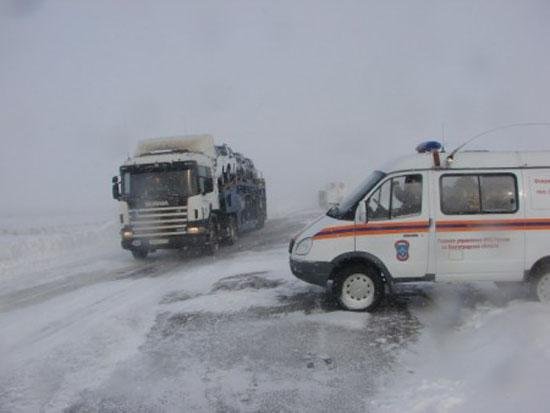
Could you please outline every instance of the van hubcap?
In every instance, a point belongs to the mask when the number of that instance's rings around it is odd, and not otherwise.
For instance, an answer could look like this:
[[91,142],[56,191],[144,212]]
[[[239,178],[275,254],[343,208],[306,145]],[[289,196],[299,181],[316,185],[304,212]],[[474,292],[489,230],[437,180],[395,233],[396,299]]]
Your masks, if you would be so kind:
[[539,280],[537,286],[537,294],[539,301],[546,303],[550,303],[550,273],[547,273],[542,276]]
[[348,308],[355,309],[363,309],[369,306],[373,302],[375,287],[371,278],[364,274],[360,273],[356,273],[347,277],[343,284],[342,293],[342,301]]

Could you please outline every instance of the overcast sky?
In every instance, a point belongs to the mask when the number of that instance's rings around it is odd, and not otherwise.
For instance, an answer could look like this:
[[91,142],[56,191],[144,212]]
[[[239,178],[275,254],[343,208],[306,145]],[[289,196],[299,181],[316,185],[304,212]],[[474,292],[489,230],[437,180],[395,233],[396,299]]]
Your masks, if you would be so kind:
[[[448,148],[483,130],[512,122],[550,121],[550,1],[228,1],[56,1],[0,0],[0,210],[4,212],[114,208],[110,193],[110,178],[139,139],[190,133],[210,133],[252,158],[267,178],[272,209],[315,203],[318,189],[328,181],[355,182],[389,158],[411,153],[418,142],[431,137],[441,139],[443,123]],[[550,128],[513,129],[487,138],[473,146],[494,149],[550,149]]]

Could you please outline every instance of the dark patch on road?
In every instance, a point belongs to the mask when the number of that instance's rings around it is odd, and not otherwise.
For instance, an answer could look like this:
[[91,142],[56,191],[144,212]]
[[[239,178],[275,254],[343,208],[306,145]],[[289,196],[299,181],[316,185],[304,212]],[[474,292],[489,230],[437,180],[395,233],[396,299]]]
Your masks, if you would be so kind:
[[[100,411],[149,411],[155,406],[168,409],[175,406],[185,410],[224,411],[365,411],[366,402],[377,386],[378,377],[391,369],[399,349],[416,339],[420,326],[417,319],[407,309],[412,300],[423,300],[421,295],[389,297],[375,314],[342,312],[333,297],[323,289],[312,286],[299,289],[295,294],[286,292],[277,295],[277,305],[248,307],[235,312],[164,312],[158,316],[136,358],[118,367],[113,376],[100,388],[85,395],[71,407],[71,412]],[[186,389],[189,377],[194,377],[193,386]],[[193,298],[179,291],[181,299]],[[102,406],[118,406],[111,410]],[[146,392],[134,391],[146,387]]]
[[302,311],[306,314],[310,314],[314,312],[330,312],[340,310],[340,308],[334,296],[329,292],[323,289],[315,287],[310,287],[310,289],[306,291],[288,295],[286,294],[282,294],[277,297],[278,300],[281,305],[278,307],[273,307],[273,310],[277,310],[281,307],[286,312]]
[[258,272],[243,273],[222,278],[213,285],[211,292],[221,291],[235,291],[247,289],[252,289],[256,290],[263,289],[270,289],[275,288],[285,283],[285,281],[280,279],[274,280],[259,276],[268,273],[268,271],[260,271]]
[[160,304],[169,304],[177,302],[184,301],[200,296],[200,294],[192,294],[186,291],[174,291],[168,294],[167,294],[161,299]]
[[129,270],[121,270],[116,272],[117,276],[116,279],[136,279],[146,277],[150,277],[155,275],[159,275],[164,272],[165,268],[159,269],[157,266],[150,264],[143,265]]

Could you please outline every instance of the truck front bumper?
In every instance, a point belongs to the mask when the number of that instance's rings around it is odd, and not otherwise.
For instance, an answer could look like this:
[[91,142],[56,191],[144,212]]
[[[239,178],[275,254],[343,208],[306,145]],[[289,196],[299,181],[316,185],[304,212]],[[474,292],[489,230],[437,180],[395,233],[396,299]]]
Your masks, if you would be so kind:
[[135,238],[127,239],[123,238],[121,241],[121,245],[123,249],[131,250],[140,249],[154,250],[161,249],[181,249],[187,247],[195,247],[204,246],[208,239],[208,234],[184,234],[186,235],[168,236],[164,238]]
[[290,258],[290,267],[293,274],[298,278],[306,282],[324,287],[326,286],[334,267],[332,263],[328,262],[310,261],[301,261]]

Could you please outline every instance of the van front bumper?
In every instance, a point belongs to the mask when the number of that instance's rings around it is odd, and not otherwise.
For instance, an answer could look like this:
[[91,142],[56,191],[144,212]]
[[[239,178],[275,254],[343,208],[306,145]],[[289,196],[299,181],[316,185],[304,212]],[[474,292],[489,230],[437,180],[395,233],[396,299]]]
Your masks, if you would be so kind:
[[293,274],[298,278],[306,282],[324,287],[326,287],[334,266],[329,262],[307,261],[301,261],[290,258],[290,267]]

